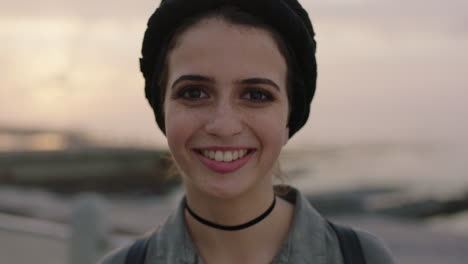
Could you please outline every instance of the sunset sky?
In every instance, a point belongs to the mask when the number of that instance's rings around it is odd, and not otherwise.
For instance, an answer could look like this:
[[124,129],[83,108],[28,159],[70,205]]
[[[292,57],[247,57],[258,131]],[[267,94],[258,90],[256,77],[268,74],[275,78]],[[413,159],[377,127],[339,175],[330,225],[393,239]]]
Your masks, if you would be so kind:
[[[309,146],[315,144],[369,142],[449,141],[467,143],[468,123],[468,0],[408,0],[301,0],[311,16],[317,34],[319,75],[318,87],[308,123],[290,142],[290,147]],[[78,130],[99,137],[165,146],[165,139],[155,124],[152,112],[143,95],[143,80],[138,67],[141,43],[147,19],[160,2],[147,0],[79,1],[54,0],[32,1],[20,0],[4,2],[0,11],[0,126],[74,130]]]

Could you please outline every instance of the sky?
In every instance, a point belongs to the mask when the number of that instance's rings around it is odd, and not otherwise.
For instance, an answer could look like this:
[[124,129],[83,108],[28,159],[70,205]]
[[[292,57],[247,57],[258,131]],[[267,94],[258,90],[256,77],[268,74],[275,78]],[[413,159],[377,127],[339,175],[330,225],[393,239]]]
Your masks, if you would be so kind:
[[[317,54],[319,75],[317,89],[308,123],[288,144],[290,148],[302,148],[319,144],[345,144],[379,142],[450,142],[468,144],[468,88],[468,2],[464,0],[441,1],[437,0],[380,0],[301,0],[314,24],[318,46]],[[78,130],[96,137],[159,147],[166,147],[165,138],[156,126],[152,112],[144,97],[143,80],[138,67],[141,44],[147,20],[160,1],[144,0],[136,1],[108,0],[61,1],[57,0],[29,1],[22,0],[10,1],[1,0],[0,17],[0,126],[70,130]]]

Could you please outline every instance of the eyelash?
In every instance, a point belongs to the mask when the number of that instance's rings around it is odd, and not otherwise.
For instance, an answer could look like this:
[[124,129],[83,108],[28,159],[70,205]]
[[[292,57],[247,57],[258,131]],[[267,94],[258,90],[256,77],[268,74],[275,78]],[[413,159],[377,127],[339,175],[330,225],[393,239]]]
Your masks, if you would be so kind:
[[254,99],[252,98],[246,99],[257,103],[269,102],[274,101],[274,99],[273,95],[269,92],[262,89],[254,88],[250,88],[245,92],[243,97],[245,97],[245,95],[249,95],[249,93],[251,98],[253,92],[257,93],[261,93],[260,94],[263,99]]
[[[208,96],[201,87],[197,86],[187,86],[187,87],[180,89],[181,90],[177,92],[176,97],[177,98],[179,98],[187,100],[192,101],[205,98],[208,97]],[[200,95],[206,95],[202,97],[190,97],[188,93],[193,92],[196,91],[200,92]]]
[[[255,88],[248,88],[243,93],[242,98],[255,103],[262,103],[271,102],[275,100],[274,96],[269,92],[263,89]],[[177,92],[175,97],[178,98],[190,101],[194,101],[207,98],[209,97],[202,87],[198,86],[188,86],[181,89]],[[262,99],[256,99],[252,98],[252,93],[259,93]],[[199,92],[199,97],[191,97],[189,93],[194,91]]]

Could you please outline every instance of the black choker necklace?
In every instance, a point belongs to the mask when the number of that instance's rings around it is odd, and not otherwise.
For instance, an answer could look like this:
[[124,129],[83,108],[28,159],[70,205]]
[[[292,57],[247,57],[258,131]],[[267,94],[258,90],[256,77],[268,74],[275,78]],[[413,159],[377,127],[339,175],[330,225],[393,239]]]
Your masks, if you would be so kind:
[[185,198],[184,200],[185,208],[187,209],[191,216],[201,223],[214,228],[223,230],[228,231],[235,231],[245,229],[254,225],[258,223],[267,217],[273,210],[275,206],[276,202],[276,196],[274,196],[273,202],[267,210],[259,216],[254,219],[247,222],[243,224],[232,226],[230,226],[220,225],[207,220],[199,216],[194,212],[190,209],[186,200]]

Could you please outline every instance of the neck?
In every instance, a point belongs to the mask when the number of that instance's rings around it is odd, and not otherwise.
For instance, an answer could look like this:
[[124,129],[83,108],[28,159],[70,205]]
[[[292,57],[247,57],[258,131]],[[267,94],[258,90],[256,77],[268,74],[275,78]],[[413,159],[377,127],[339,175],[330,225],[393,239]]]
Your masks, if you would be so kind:
[[274,192],[272,188],[259,192],[246,193],[235,197],[215,197],[193,192],[187,190],[187,195],[186,200],[188,205],[192,211],[202,218],[210,222],[227,226],[236,226],[248,222],[264,213],[272,204],[272,200],[274,196]]
[[206,219],[200,216],[191,209],[186,200],[184,200],[185,208],[192,217],[199,222],[205,225],[219,230],[228,231],[238,231],[246,229],[251,227],[257,224],[263,220],[268,217],[275,207],[276,203],[276,196],[274,196],[271,205],[261,214],[255,218],[244,223],[236,225],[225,225],[213,222]]
[[[225,231],[213,228],[201,223],[190,215],[186,209],[185,216],[189,232],[202,257],[209,263],[220,263],[214,260],[231,259],[246,262],[245,259],[238,259],[240,255],[251,260],[267,259],[269,257],[273,258],[282,242],[286,237],[293,217],[293,206],[278,197],[274,208],[271,213],[261,221],[254,225],[244,229],[236,231]],[[187,200],[191,209],[204,218],[210,221],[224,225],[239,225],[255,218],[265,212],[271,205],[273,194],[272,188],[270,192],[261,197],[254,197],[246,199],[213,199],[202,200],[198,199],[192,204],[188,192],[187,194]],[[247,261],[248,262],[261,263],[266,261]],[[200,202],[202,206],[197,206]],[[243,255],[238,253],[243,251]]]

